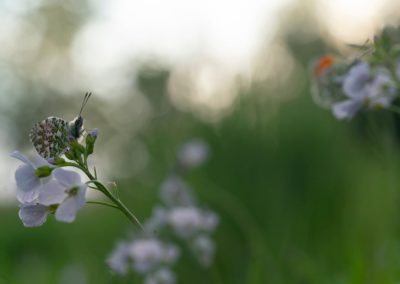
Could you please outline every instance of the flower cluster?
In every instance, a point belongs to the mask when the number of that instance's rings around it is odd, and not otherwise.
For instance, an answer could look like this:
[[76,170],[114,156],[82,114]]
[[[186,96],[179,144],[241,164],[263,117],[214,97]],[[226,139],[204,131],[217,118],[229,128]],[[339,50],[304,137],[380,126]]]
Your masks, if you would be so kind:
[[[75,220],[77,212],[87,203],[91,203],[109,206],[119,209],[123,213],[135,224],[141,225],[134,215],[130,212],[117,196],[112,193],[103,183],[98,180],[95,166],[91,171],[88,165],[88,158],[94,151],[94,146],[98,136],[98,129],[89,130],[84,137],[80,137],[81,132],[76,123],[70,123],[71,127],[63,130],[67,132],[74,129],[76,138],[66,137],[57,134],[61,133],[59,128],[66,127],[67,123],[59,119],[51,117],[41,122],[49,129],[48,133],[41,132],[37,127],[32,127],[36,135],[31,135],[35,140],[34,146],[40,155],[31,160],[16,150],[10,155],[24,163],[19,166],[15,173],[17,199],[20,203],[19,217],[27,228],[40,226],[46,221],[49,214],[54,214],[57,220],[70,223]],[[97,201],[90,202],[85,199],[86,192],[89,187],[102,192],[112,203]],[[82,182],[80,174],[74,171],[63,169],[66,167],[73,168],[88,178],[88,182]],[[67,145],[64,150],[57,148],[53,145]],[[80,115],[75,121],[79,121],[78,126],[82,126],[82,119]],[[60,152],[58,156],[48,156],[53,153]]]
[[[140,270],[136,264],[138,257],[133,256],[131,248],[135,246],[142,252],[146,251],[147,242],[154,243],[162,243],[161,239],[176,239],[177,243],[187,246],[201,266],[208,267],[212,262],[215,251],[215,244],[211,236],[218,224],[219,220],[218,216],[212,211],[199,207],[193,192],[183,180],[183,173],[201,164],[207,159],[209,151],[207,144],[199,140],[194,140],[183,145],[177,156],[177,170],[167,178],[160,186],[160,198],[163,205],[157,205],[153,208],[152,215],[148,218],[144,224],[145,231],[143,236],[133,239],[130,243],[120,242],[107,261],[110,267],[117,273],[123,275],[127,273],[129,263],[133,264],[133,268],[136,272],[141,274],[146,273],[144,283],[175,283],[175,278],[173,272],[164,264],[156,260],[157,265],[151,270]],[[169,258],[168,264],[173,264],[179,254],[175,253],[175,258]],[[160,248],[157,253],[158,256],[162,255]],[[148,279],[157,279],[157,281],[153,280]],[[149,259],[148,255],[145,259]]]
[[129,264],[140,274],[145,275],[145,284],[156,283],[175,283],[175,277],[169,267],[173,265],[177,259],[179,254],[179,251],[177,247],[171,244],[166,244],[154,238],[142,238],[130,243],[123,241],[119,242],[117,246],[107,261],[109,265],[116,273],[125,274],[128,272]]
[[19,212],[19,216],[23,223],[27,227],[34,227],[41,226],[47,219],[48,213],[54,213],[57,220],[64,222],[73,222],[79,209],[83,207],[85,203],[85,197],[87,185],[81,182],[81,176],[75,172],[55,167],[39,156],[33,162],[16,150],[10,155],[24,163],[18,167],[15,173],[15,177],[17,186],[17,200],[21,203]]
[[361,111],[373,111],[385,109],[397,112],[396,99],[399,94],[400,80],[400,56],[399,51],[395,44],[393,48],[388,43],[391,38],[385,33],[380,37],[376,38],[374,45],[369,47],[372,50],[362,58],[347,63],[328,55],[321,58],[313,65],[313,75],[314,81],[313,88],[313,92],[318,103],[328,107],[332,110],[333,115],[339,120],[352,119],[355,115]]

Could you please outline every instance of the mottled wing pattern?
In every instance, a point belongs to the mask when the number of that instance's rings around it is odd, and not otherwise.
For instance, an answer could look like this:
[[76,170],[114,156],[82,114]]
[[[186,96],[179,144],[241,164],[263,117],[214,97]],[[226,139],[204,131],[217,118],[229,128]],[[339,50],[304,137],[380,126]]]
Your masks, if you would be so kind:
[[63,154],[67,150],[68,146],[68,122],[60,118],[54,117],[49,117],[37,123],[32,127],[30,134],[30,139],[38,153],[40,155],[44,158],[55,158]]

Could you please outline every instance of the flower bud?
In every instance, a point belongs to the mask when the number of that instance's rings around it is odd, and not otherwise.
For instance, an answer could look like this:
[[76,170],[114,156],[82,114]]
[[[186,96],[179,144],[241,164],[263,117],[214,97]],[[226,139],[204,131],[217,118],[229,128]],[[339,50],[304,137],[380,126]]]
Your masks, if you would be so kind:
[[55,159],[53,164],[58,165],[63,165],[65,163],[65,159],[61,158],[62,157],[59,157],[55,158]]
[[75,141],[71,141],[70,143],[70,147],[69,151],[67,151],[65,155],[68,159],[76,161],[77,160],[81,159],[81,155],[85,152],[85,149],[79,142]]
[[93,153],[94,149],[94,145],[98,135],[98,128],[95,128],[88,131],[88,135],[86,137],[86,153],[89,155]]

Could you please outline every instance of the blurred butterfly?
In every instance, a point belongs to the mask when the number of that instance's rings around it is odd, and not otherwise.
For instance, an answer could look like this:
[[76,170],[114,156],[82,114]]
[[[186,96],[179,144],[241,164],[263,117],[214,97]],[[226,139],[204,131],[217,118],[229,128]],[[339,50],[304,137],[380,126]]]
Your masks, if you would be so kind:
[[76,140],[83,134],[83,118],[81,114],[91,95],[91,93],[86,93],[84,97],[82,105],[78,115],[76,118],[69,122],[61,118],[55,117],[49,117],[33,125],[29,135],[32,143],[39,155],[46,159],[58,157],[66,152],[68,149],[70,141]]

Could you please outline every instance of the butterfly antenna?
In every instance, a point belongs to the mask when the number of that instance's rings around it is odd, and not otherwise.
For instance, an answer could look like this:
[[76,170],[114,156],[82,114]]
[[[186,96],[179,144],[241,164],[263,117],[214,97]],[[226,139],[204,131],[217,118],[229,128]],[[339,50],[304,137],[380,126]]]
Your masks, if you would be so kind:
[[91,92],[86,92],[83,100],[81,108],[79,112],[79,116],[80,116],[84,108],[92,94]]

